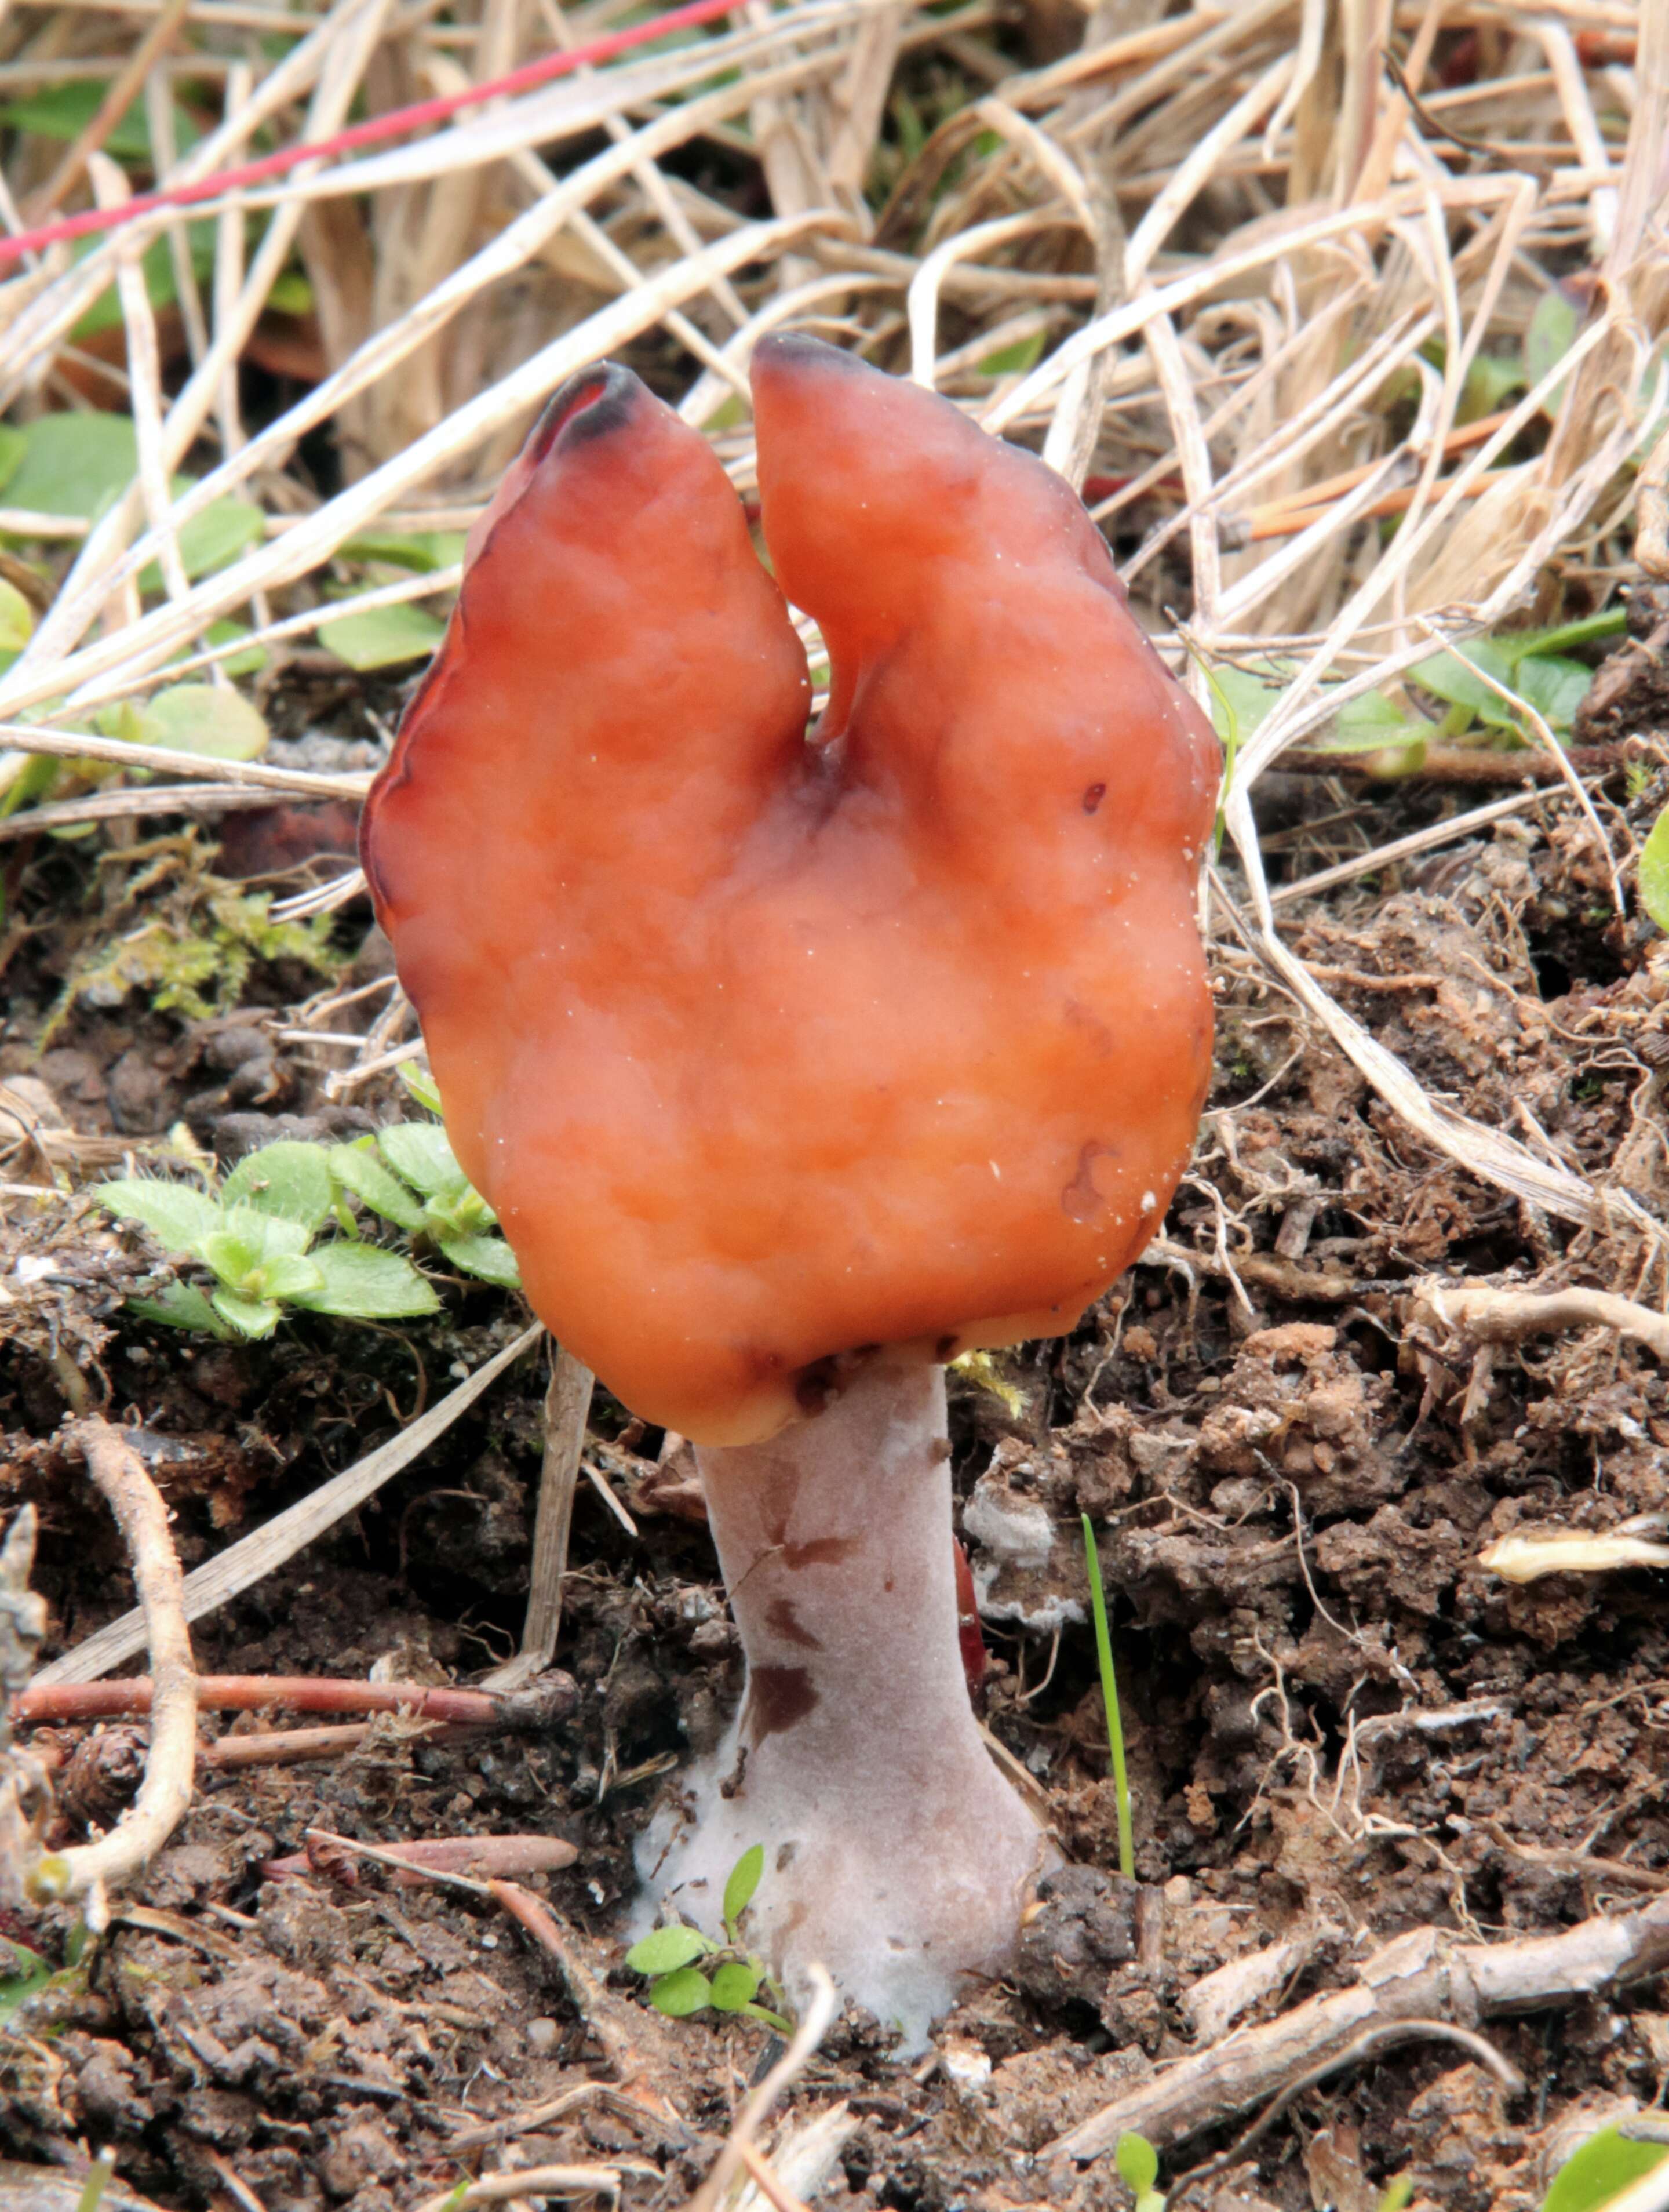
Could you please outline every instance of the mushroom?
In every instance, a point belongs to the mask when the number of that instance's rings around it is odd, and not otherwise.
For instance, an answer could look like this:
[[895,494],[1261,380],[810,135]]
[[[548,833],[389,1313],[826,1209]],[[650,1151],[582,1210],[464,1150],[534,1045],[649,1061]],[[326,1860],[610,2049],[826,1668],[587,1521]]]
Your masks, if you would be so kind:
[[[1220,769],[1215,736],[1131,618],[1105,543],[1066,484],[1030,454],[986,436],[953,404],[808,337],[762,340],[753,368],[766,573],[736,495],[707,443],[620,367],[588,370],[556,395],[478,529],[452,627],[367,803],[361,847],[376,904],[422,1025],[458,1158],[499,1214],[536,1311],[636,1414],[692,1437],[748,1672],[737,1720],[640,1851],[650,1888],[716,1933],[725,1874],[745,1848],[767,1846],[756,1924],[785,1975],[821,1960],[846,1992],[919,2045],[968,1976],[1002,1971],[1047,1841],[983,1747],[960,1660],[944,1364],[964,1350],[1066,1333],[1152,1237],[1188,1157],[1209,1072],[1211,1022],[1194,900]],[[783,597],[816,618],[833,663],[828,707],[808,735],[808,666]]]

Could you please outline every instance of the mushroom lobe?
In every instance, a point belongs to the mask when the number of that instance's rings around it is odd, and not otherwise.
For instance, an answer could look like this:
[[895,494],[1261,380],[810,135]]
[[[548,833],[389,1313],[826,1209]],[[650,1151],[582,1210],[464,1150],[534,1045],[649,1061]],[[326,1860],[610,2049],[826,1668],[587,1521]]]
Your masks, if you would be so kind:
[[[1208,1074],[1211,1022],[1193,900],[1220,765],[1215,737],[1131,618],[1103,542],[1069,488],[1031,455],[986,436],[950,404],[812,340],[763,340],[753,368],[763,527],[776,581],[756,558],[741,505],[707,442],[618,367],[590,369],[556,396],[476,531],[457,611],[367,807],[361,848],[376,905],[422,1024],[458,1158],[500,1215],[536,1310],[636,1413],[709,1443],[768,1436],[883,1345],[926,1356],[1066,1329],[1150,1239],[1187,1160]],[[818,620],[833,663],[828,708],[808,738],[810,685],[782,593]]]

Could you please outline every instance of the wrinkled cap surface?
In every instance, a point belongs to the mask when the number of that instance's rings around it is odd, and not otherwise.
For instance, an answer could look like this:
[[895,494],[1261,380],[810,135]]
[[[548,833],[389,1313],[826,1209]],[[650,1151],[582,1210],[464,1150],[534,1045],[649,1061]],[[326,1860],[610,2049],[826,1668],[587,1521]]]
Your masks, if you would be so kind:
[[[422,1021],[458,1157],[501,1218],[536,1310],[635,1413],[707,1443],[749,1441],[816,1407],[848,1358],[904,1343],[930,1357],[1065,1330],[1146,1244],[1186,1164],[1208,1075],[1211,1024],[1193,900],[1221,765],[1214,734],[1130,617],[1104,543],[1069,488],[1035,458],[986,435],[949,403],[809,338],[765,339],[753,367],[763,530],[777,580],[756,556],[742,506],[707,442],[620,368],[586,372],[553,400],[477,532],[456,613],[367,807],[361,847],[378,911]],[[833,659],[829,708],[808,738],[810,684],[782,593],[819,622]]]

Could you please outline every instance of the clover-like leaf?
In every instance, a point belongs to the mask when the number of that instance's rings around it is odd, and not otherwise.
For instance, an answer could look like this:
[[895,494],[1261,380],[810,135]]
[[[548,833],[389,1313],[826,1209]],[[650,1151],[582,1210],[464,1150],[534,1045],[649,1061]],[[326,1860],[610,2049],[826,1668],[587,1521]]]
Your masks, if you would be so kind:
[[272,1334],[282,1315],[282,1309],[275,1301],[244,1296],[234,1291],[222,1289],[213,1293],[211,1302],[215,1311],[241,1334],[257,1340]]
[[316,1260],[300,1255],[278,1255],[262,1262],[254,1272],[260,1293],[265,1298],[292,1301],[323,1289],[325,1277]]
[[224,1225],[222,1208],[215,1200],[195,1186],[144,1178],[114,1178],[96,1187],[94,1194],[101,1204],[122,1218],[138,1223],[170,1252],[185,1253],[193,1251],[203,1237]]
[[693,1967],[687,1966],[664,1975],[652,1984],[649,1992],[650,2002],[657,2009],[671,2017],[686,2017],[707,2007],[712,2001],[712,1987],[707,1978]]
[[1158,2174],[1158,2156],[1154,2146],[1144,2136],[1138,2133],[1127,2131],[1119,2136],[1115,2148],[1115,2163],[1120,2177],[1138,2197],[1154,2190]]
[[1599,2212],[1633,2183],[1654,2171],[1669,2154],[1669,2142],[1637,2136],[1614,2124],[1589,2136],[1557,2172],[1543,2201],[1542,2212]]
[[318,635],[320,645],[355,669],[367,671],[428,657],[434,652],[445,635],[445,624],[425,610],[403,602],[349,614],[320,626]]
[[217,1315],[209,1297],[192,1284],[175,1283],[165,1285],[155,1297],[129,1300],[129,1310],[143,1319],[172,1327],[204,1332],[225,1340],[234,1334]]
[[354,1143],[337,1146],[327,1154],[330,1176],[339,1187],[356,1197],[379,1214],[410,1233],[420,1231],[425,1224],[424,1207],[408,1186],[383,1164],[373,1149],[373,1139],[367,1137]]
[[711,1978],[710,2001],[714,2009],[724,2012],[739,2012],[754,2000],[761,1984],[762,1976],[753,1966],[740,1961],[728,1961],[717,1968]]
[[194,756],[241,761],[254,759],[265,749],[270,733],[265,720],[255,705],[230,686],[186,682],[157,692],[138,713],[136,726],[137,739],[148,744]]
[[762,1875],[764,1863],[764,1846],[761,1842],[743,1852],[731,1869],[726,1881],[722,1905],[723,1917],[727,1926],[734,1926],[756,1894]]
[[1530,705],[1535,708],[1555,731],[1569,731],[1593,681],[1593,670],[1574,658],[1554,654],[1529,654],[1519,661],[1514,689]]
[[259,1247],[224,1227],[212,1230],[198,1240],[197,1250],[225,1286],[235,1290],[247,1286],[258,1267],[261,1257]]
[[426,1196],[451,1200],[463,1195],[470,1187],[443,1128],[440,1124],[409,1122],[392,1125],[376,1133],[379,1147],[394,1170]]
[[310,1255],[323,1279],[319,1289],[295,1295],[291,1303],[313,1310],[358,1319],[391,1319],[420,1316],[438,1310],[440,1302],[434,1289],[406,1256],[370,1244],[345,1241],[324,1244]]
[[333,1196],[330,1157],[325,1146],[304,1142],[281,1139],[246,1156],[225,1180],[221,1194],[223,1206],[249,1206],[259,1212],[299,1223],[311,1232],[318,1229],[329,1212]]
[[700,1930],[680,1923],[652,1929],[626,1953],[625,1963],[632,1971],[648,1976],[666,1975],[710,1953],[715,1946]]
[[519,1272],[513,1252],[502,1237],[484,1235],[453,1236],[440,1235],[436,1240],[440,1250],[451,1264],[464,1272],[498,1286],[513,1290],[520,1286]]

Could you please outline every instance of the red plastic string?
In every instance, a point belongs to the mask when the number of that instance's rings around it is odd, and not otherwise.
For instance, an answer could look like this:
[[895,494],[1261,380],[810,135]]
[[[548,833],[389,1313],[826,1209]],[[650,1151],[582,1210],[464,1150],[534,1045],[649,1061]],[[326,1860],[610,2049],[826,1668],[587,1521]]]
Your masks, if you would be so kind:
[[692,0],[640,24],[606,34],[579,47],[552,53],[486,83],[388,112],[318,142],[297,145],[252,162],[179,185],[135,196],[118,206],[84,211],[0,240],[0,267],[58,242],[111,229],[158,209],[187,206],[279,177],[310,161],[334,158],[450,118],[464,108],[530,89],[587,65],[598,64],[677,30],[700,26],[735,11],[741,0]]

